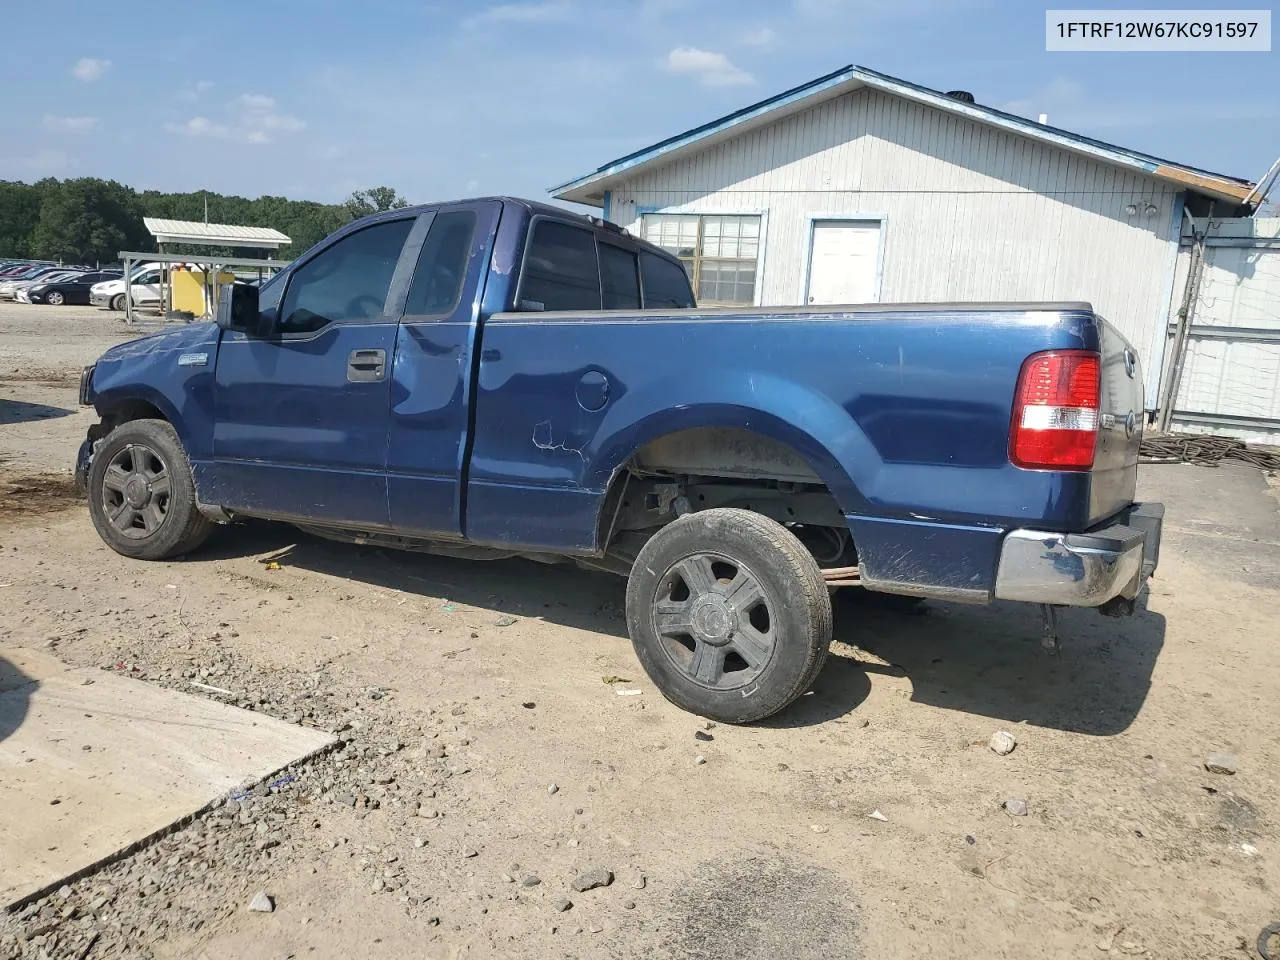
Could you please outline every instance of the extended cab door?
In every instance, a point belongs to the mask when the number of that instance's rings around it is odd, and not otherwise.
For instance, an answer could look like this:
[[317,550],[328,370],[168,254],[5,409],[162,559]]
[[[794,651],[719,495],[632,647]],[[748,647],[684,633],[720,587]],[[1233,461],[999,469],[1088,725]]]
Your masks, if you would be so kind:
[[391,523],[400,532],[439,538],[456,538],[462,535],[462,504],[460,479],[464,474],[477,328],[476,315],[489,270],[489,255],[503,206],[497,200],[448,205],[422,217],[432,218],[408,292],[396,344],[391,387],[391,429],[388,446],[388,488]]
[[403,292],[417,252],[406,249],[417,218],[410,216],[379,221],[342,235],[267,284],[260,294],[259,309],[275,329],[268,338],[252,337],[238,331],[225,331],[217,358],[212,483],[201,489],[203,499],[254,514],[362,527],[383,527],[387,525],[386,454],[389,420],[389,374]]

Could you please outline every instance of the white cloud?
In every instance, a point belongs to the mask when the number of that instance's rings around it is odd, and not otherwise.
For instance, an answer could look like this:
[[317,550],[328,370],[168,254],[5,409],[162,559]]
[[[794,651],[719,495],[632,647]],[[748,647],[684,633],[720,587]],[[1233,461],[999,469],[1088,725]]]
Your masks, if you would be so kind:
[[270,143],[275,133],[292,133],[305,129],[307,123],[295,115],[276,111],[277,101],[266,94],[241,94],[229,107],[237,116],[239,133],[248,143]]
[[772,46],[776,40],[776,32],[768,26],[744,32],[739,38],[739,44],[766,48]]
[[169,131],[195,137],[205,137],[222,138],[228,136],[230,131],[226,125],[214,122],[203,116],[195,116],[182,123],[167,123],[164,128]]
[[89,58],[85,57],[79,60],[72,68],[71,72],[77,79],[87,82],[92,82],[100,79],[111,65],[111,60]]
[[178,99],[187,102],[195,102],[202,95],[211,89],[215,86],[214,82],[206,80],[200,80],[187,86],[177,94]]
[[0,157],[0,167],[10,167],[17,168],[27,171],[36,176],[45,176],[60,173],[70,165],[70,159],[64,151],[52,149],[41,149],[27,157],[7,158]]
[[691,47],[680,47],[670,51],[662,64],[664,69],[675,74],[696,76],[704,86],[719,87],[755,84],[755,78],[748,72],[734,65],[724,54]]
[[42,127],[47,131],[59,133],[83,133],[88,132],[95,128],[98,122],[97,117],[83,116],[62,116],[46,114],[42,118]]
[[276,100],[269,96],[258,94],[248,94],[246,93],[239,96],[235,102],[236,105],[242,109],[251,111],[256,110],[260,111],[273,109],[276,105]]
[[542,0],[542,2],[508,3],[488,8],[462,21],[465,26],[473,27],[496,23],[522,23],[557,22],[569,20],[573,12],[571,3],[567,0]]

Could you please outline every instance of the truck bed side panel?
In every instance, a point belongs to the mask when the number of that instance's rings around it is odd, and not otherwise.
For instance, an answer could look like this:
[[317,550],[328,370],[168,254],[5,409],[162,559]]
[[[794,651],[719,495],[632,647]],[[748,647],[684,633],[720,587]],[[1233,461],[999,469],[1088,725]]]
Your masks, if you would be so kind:
[[1033,523],[1062,530],[1087,526],[1090,475],[1020,470],[1007,461],[1009,421],[1018,370],[1028,353],[1053,348],[1098,349],[1098,325],[1089,311],[952,311],[942,310],[840,316],[836,314],[708,314],[501,314],[487,321],[478,380],[475,444],[470,467],[468,535],[472,540],[588,551],[595,548],[598,505],[614,472],[644,443],[680,430],[703,426],[738,426],[790,445],[828,485],[846,516],[1001,529]]

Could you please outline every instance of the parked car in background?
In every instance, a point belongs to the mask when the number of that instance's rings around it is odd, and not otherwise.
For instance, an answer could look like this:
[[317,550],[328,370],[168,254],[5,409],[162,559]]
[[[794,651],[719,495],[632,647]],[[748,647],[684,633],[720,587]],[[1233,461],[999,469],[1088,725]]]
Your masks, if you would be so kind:
[[19,296],[27,302],[36,303],[43,303],[56,306],[65,304],[90,305],[90,290],[96,284],[122,279],[121,271],[98,271],[61,278],[54,276],[43,278],[21,292]]
[[[143,265],[134,272],[131,284],[130,297],[135,306],[154,306],[160,302],[160,292],[161,264],[150,263]],[[94,284],[90,290],[90,304],[97,306],[103,306],[113,310],[123,310],[125,303],[125,281],[122,275],[114,279]]]
[[23,276],[7,281],[0,285],[0,299],[16,300],[21,292],[30,286],[43,280],[62,279],[78,275],[77,271],[57,267],[45,270],[38,271],[29,276]]
[[19,275],[34,269],[58,266],[48,262],[16,261],[5,261],[0,267],[0,279],[6,280],[13,279]]
[[15,301],[23,303],[29,303],[29,290],[34,286],[39,284],[65,281],[75,279],[83,275],[84,271],[80,270],[62,270],[45,274],[35,279],[27,280],[15,285],[13,292]]
[[13,299],[15,290],[19,284],[37,279],[42,276],[61,271],[66,268],[43,266],[29,266],[0,280],[0,299]]

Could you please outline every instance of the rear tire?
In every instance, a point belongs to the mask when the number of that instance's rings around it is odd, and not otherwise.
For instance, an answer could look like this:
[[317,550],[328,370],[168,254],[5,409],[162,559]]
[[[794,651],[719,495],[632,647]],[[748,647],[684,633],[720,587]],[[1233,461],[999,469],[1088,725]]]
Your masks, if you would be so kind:
[[683,709],[721,722],[737,724],[764,719],[789,705],[810,687],[825,663],[833,631],[830,598],[816,560],[789,529],[747,509],[722,508],[687,514],[658,531],[640,551],[627,582],[627,621],[634,648],[646,673],[667,699]]
[[188,459],[174,428],[165,421],[144,419],[125,422],[111,432],[94,453],[87,486],[89,510],[95,528],[105,543],[118,553],[133,558],[151,560],[171,559],[194,550],[207,539],[215,525],[198,512],[193,478]]

